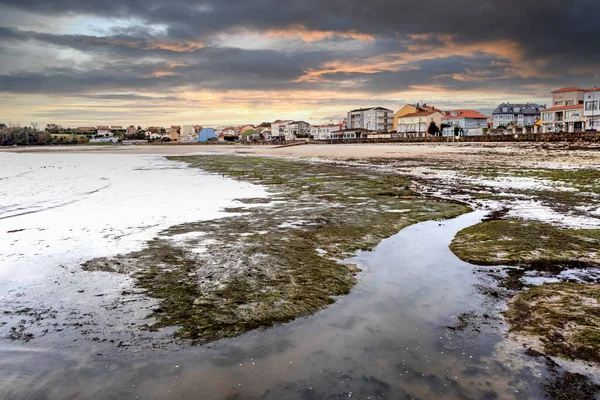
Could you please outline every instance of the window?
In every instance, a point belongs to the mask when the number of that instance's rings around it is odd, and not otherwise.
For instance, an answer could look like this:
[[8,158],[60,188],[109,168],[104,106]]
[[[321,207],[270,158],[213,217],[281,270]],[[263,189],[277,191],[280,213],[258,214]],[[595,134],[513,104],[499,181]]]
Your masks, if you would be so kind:
[[557,101],[553,104],[556,106],[560,106],[563,105],[563,101]]
[[598,110],[599,101],[597,100],[595,101],[587,101],[585,104],[585,110],[588,111],[594,111]]
[[568,106],[574,105],[574,101],[570,100],[572,101],[567,101],[566,104]]

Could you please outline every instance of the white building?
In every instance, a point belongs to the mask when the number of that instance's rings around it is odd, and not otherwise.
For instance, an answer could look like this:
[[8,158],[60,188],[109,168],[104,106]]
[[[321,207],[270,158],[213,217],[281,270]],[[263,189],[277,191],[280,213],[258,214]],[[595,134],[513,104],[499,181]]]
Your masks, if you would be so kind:
[[179,142],[186,143],[187,143],[197,142],[197,136],[196,131],[193,125],[185,125],[181,127],[180,131],[180,135]]
[[185,136],[192,135],[195,133],[195,129],[193,125],[185,125],[181,127],[180,134],[181,136]]
[[600,131],[600,88],[594,88],[586,91],[584,95],[584,116],[586,120],[586,130],[595,131]]
[[533,126],[540,117],[541,115],[541,111],[545,109],[545,106],[543,106],[531,103],[521,104],[502,103],[496,108],[492,114],[493,116],[493,128],[497,128],[501,126],[517,125],[522,127]]
[[307,122],[303,121],[295,121],[288,120],[284,121],[278,121],[272,124],[271,125],[271,134],[267,138],[267,140],[279,140],[292,141],[298,138],[309,138],[311,133],[311,127]]
[[111,130],[109,126],[97,126],[97,131],[96,136],[105,137],[111,137],[113,136],[113,132]]
[[371,108],[366,108],[351,110],[347,115],[347,129],[363,129],[381,132],[388,132],[392,130],[394,117],[394,113],[392,110],[381,107],[373,107]]
[[449,125],[443,129],[442,134],[444,136],[454,136],[458,126],[459,136],[468,136],[483,135],[483,128],[486,128],[488,123],[488,117],[481,114],[474,110],[455,110],[448,112],[450,113],[442,118],[442,124]]
[[334,132],[342,131],[343,125],[341,124],[328,124],[326,125],[312,126],[310,135],[311,139],[316,140],[329,140],[335,137],[331,134]]
[[279,121],[271,124],[271,132],[267,136],[267,140],[285,140],[286,135],[290,136],[289,135],[289,126],[290,120],[285,120]]

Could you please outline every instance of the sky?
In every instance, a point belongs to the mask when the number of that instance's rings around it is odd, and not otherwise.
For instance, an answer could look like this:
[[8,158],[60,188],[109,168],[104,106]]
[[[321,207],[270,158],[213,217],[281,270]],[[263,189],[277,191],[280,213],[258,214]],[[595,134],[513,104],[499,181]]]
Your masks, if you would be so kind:
[[549,104],[552,90],[567,86],[600,87],[600,22],[600,0],[233,0],[0,0],[0,123],[28,125],[54,123],[72,127],[96,125],[169,125],[200,124],[206,126],[253,123],[282,119],[301,119],[315,124],[343,119],[348,109],[380,105],[397,111],[405,103],[427,103],[443,109],[477,109],[488,115],[500,102]]

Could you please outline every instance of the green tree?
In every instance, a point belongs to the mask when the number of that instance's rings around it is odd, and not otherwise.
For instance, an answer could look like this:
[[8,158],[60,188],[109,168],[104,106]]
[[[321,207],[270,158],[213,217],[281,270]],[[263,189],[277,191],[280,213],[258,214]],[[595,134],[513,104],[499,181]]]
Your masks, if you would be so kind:
[[435,122],[436,121],[431,121],[428,127],[427,132],[430,136],[437,136],[440,130],[440,129]]
[[463,132],[464,134],[464,132],[463,128],[459,127],[460,126],[455,126],[454,129],[454,135],[456,136],[460,136]]

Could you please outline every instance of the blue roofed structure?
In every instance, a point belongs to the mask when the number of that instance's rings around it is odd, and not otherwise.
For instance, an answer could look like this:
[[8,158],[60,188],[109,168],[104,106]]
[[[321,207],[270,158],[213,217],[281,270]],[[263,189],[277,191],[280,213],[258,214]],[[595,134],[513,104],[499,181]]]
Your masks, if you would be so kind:
[[215,134],[215,130],[212,128],[203,128],[198,135],[198,142],[206,142],[212,139],[217,140],[218,140],[218,136]]

